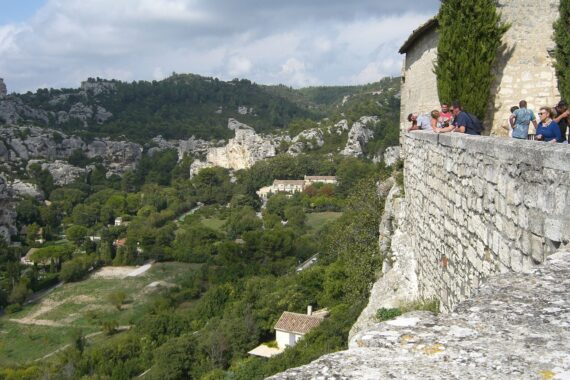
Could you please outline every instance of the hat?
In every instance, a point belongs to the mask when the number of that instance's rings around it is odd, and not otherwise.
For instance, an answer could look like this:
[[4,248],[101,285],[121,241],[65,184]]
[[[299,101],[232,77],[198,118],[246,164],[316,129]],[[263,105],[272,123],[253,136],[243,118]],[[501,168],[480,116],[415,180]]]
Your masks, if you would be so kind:
[[558,108],[567,107],[567,102],[563,100],[562,100],[555,106]]

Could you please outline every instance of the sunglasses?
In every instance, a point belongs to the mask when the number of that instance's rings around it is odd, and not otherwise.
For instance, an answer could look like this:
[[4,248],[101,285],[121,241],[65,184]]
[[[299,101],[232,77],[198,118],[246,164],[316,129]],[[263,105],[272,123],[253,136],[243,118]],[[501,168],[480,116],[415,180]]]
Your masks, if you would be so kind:
[[538,115],[544,115],[548,113],[545,112],[538,112]]

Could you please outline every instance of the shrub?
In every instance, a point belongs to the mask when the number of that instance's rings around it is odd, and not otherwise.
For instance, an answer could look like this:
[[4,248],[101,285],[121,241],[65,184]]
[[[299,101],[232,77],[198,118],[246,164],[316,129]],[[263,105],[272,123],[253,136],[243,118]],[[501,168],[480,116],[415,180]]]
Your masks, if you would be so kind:
[[379,310],[378,308],[376,315],[376,319],[380,322],[381,322],[393,319],[401,315],[402,311],[398,308],[380,308]]
[[491,70],[496,58],[503,34],[508,30],[509,26],[501,22],[494,0],[443,0],[438,16],[439,26],[439,38],[437,60],[435,68],[439,98],[443,101],[449,101],[459,100],[465,109],[482,119],[485,115],[490,94],[490,90],[493,79]]

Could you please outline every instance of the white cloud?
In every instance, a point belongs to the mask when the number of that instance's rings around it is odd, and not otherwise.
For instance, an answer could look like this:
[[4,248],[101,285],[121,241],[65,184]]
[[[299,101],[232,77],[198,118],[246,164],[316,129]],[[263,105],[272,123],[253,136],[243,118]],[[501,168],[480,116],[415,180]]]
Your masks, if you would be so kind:
[[230,58],[228,66],[228,74],[232,76],[240,76],[245,75],[249,73],[252,67],[252,62],[248,59],[244,57],[238,56],[234,56]]
[[[379,0],[357,0],[348,10],[344,1],[337,0],[306,2],[299,0],[280,2],[201,0],[48,0],[47,4],[25,23],[0,26],[0,73],[12,91],[32,90],[43,84],[53,87],[78,86],[80,81],[93,76],[130,80],[162,78],[170,72],[187,72],[227,79],[245,77],[260,83],[282,83],[294,86],[314,84],[345,84],[375,81],[386,75],[399,75],[401,58],[396,51],[409,33],[435,11],[437,0],[429,0],[420,5],[410,0],[402,0],[397,3]],[[406,8],[412,6],[423,13],[402,13]]]

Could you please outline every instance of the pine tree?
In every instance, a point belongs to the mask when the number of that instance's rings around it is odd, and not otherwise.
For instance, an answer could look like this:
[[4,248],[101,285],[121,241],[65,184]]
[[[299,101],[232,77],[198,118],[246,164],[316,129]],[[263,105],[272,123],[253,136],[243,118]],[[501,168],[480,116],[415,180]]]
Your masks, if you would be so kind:
[[556,48],[555,52],[556,62],[555,68],[558,79],[558,85],[562,98],[570,101],[570,25],[567,23],[570,18],[570,0],[561,0],[559,6],[559,11],[560,15],[558,20],[554,23]]
[[498,50],[502,43],[501,38],[508,29],[508,25],[502,22],[494,0],[442,0],[440,11],[438,15],[439,27],[439,39],[437,61],[435,68],[437,78],[438,92],[440,100],[449,102],[459,100],[465,109],[481,118],[485,115],[490,95],[490,90],[493,79],[491,70],[496,58]]

